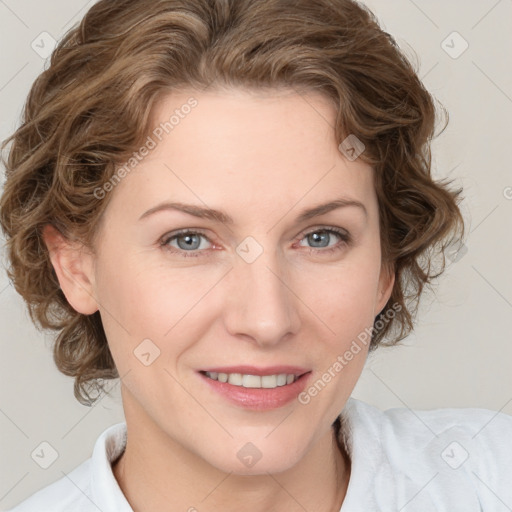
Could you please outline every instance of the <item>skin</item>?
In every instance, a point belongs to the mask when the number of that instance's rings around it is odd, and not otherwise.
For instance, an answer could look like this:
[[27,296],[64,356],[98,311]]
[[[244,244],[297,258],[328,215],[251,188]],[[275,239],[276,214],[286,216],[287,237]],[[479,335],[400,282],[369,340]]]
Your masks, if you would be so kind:
[[[121,390],[128,431],[127,449],[114,467],[114,474],[134,511],[194,510],[307,511],[314,512],[340,510],[350,475],[350,459],[337,448],[331,426],[348,399],[362,371],[367,354],[365,346],[307,406],[295,401],[270,411],[247,410],[232,404],[209,388],[197,374],[197,369],[238,364],[265,366],[280,364],[298,365],[311,369],[310,383],[317,381],[387,304],[395,277],[386,273],[381,263],[378,204],[373,184],[373,169],[359,158],[350,162],[339,150],[334,135],[335,108],[322,96],[283,90],[270,93],[227,90],[207,92],[184,91],[166,96],[153,110],[155,127],[193,96],[199,103],[114,189],[95,240],[95,251],[67,241],[48,225],[44,234],[61,287],[73,308],[86,315],[99,310],[115,363],[121,376]],[[235,220],[233,225],[167,210],[139,219],[143,213],[164,201],[177,201],[223,210]],[[343,197],[362,202],[367,211],[350,205],[299,223],[295,220],[302,210]],[[201,230],[205,237],[188,252],[183,237],[162,246],[159,242],[166,235],[185,228]],[[133,353],[144,339],[151,339],[161,354],[147,367]],[[236,252],[237,246],[250,235],[264,251],[250,264]],[[250,469],[241,463],[236,453],[250,441],[263,455]],[[348,244],[333,232],[318,243],[309,235],[331,227],[348,231],[353,239]]]

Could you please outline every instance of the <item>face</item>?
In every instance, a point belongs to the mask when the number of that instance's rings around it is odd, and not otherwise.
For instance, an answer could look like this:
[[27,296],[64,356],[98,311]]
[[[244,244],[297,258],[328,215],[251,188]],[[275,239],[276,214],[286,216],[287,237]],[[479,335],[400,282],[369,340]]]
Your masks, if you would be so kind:
[[[283,471],[298,463],[319,439],[327,435],[360,376],[369,346],[364,346],[341,368],[335,364],[383,308],[391,294],[392,280],[381,271],[378,206],[373,184],[373,169],[358,159],[349,162],[339,150],[334,135],[335,109],[321,96],[279,91],[267,95],[235,90],[227,92],[182,92],[169,95],[154,109],[154,126],[167,122],[176,109],[183,113],[170,132],[157,130],[146,156],[114,187],[96,239],[97,250],[90,273],[91,293],[99,309],[114,360],[121,376],[124,407],[137,414],[129,417],[223,471],[247,474]],[[242,462],[241,447],[264,456],[252,468]],[[330,369],[331,380],[310,393],[310,389]],[[193,96],[197,102],[193,108],[182,108]],[[338,206],[314,211],[317,207],[335,202]],[[171,207],[169,203],[188,205],[183,210]]]

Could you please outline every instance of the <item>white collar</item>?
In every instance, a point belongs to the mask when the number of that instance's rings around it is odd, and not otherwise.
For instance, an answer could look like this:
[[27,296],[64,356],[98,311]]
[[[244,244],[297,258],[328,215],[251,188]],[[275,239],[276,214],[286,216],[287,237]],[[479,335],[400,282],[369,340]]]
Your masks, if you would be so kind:
[[[386,451],[382,446],[383,431],[386,427],[386,415],[379,409],[353,398],[349,398],[341,414],[340,440],[345,446],[351,460],[351,474],[346,495],[340,512],[354,512],[372,507],[371,510],[392,510],[397,504],[402,502],[402,497],[414,495],[417,491],[417,485],[408,476],[391,465]],[[116,512],[133,512],[114,475],[111,464],[122,454],[126,446],[127,435],[126,422],[113,425],[105,430],[96,441],[91,459],[91,490],[94,503],[102,510],[116,510]],[[433,504],[427,495],[416,497],[413,510],[428,510]]]

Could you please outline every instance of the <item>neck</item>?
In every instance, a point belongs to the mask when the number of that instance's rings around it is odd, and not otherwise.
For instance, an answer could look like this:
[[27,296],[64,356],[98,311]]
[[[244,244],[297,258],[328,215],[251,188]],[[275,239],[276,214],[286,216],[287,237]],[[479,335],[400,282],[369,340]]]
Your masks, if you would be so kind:
[[247,476],[223,472],[189,451],[167,435],[152,422],[140,421],[140,410],[135,411],[125,405],[125,412],[128,431],[126,450],[113,465],[114,475],[134,512],[181,510],[192,512],[211,510],[259,512],[269,512],[286,510],[290,512],[339,512],[347,489],[350,472],[350,460],[343,447],[338,445],[335,431],[332,427],[306,454],[295,466],[283,472]]

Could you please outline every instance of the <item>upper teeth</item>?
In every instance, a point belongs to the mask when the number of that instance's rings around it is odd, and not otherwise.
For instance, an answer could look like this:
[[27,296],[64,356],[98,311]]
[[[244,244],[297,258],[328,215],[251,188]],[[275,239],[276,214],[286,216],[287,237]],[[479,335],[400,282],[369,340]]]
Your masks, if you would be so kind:
[[260,376],[236,373],[229,374],[213,372],[205,372],[208,377],[214,380],[225,383],[228,382],[229,384],[248,388],[275,388],[279,386],[283,386],[294,382],[297,377],[293,374],[281,374],[264,376]]

